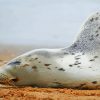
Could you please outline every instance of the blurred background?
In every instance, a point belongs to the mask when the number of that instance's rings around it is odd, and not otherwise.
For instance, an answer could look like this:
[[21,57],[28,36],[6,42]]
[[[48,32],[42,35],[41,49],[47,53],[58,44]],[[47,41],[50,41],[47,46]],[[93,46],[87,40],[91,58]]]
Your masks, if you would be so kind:
[[[20,48],[19,51],[27,50],[27,51],[32,49],[35,48],[44,48],[48,47],[49,48],[60,47],[64,47],[70,45],[79,31],[81,25],[88,16],[92,13],[96,11],[99,11],[100,7],[100,0],[0,0],[0,43],[1,47],[0,50],[4,50],[4,48],[8,49],[17,48],[17,47]],[[27,49],[23,49],[24,46]]]

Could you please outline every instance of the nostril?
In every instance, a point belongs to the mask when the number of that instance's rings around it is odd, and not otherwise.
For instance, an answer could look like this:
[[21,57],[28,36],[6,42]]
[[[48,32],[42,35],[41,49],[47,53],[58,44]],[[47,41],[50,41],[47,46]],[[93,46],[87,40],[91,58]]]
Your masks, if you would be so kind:
[[14,82],[18,82],[20,80],[17,78],[11,80]]

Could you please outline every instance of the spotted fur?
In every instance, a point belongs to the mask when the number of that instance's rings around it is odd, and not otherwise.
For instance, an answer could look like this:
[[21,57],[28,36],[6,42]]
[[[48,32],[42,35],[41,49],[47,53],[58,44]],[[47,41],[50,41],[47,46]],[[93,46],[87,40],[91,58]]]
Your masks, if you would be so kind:
[[88,18],[81,29],[80,33],[73,44],[69,47],[68,48],[54,49],[38,49],[31,51],[16,58],[12,60],[2,67],[0,69],[0,83],[4,83],[7,78],[10,83],[12,81],[14,85],[19,85],[17,86],[23,85],[21,86],[30,85],[35,85],[41,87],[61,87],[76,88],[81,89],[85,88],[92,89],[100,89],[100,12],[97,12]]

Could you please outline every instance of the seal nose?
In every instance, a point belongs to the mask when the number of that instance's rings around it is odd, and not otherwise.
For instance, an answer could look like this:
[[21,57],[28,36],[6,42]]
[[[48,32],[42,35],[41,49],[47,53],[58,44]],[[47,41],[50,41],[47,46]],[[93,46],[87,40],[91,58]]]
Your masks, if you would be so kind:
[[14,87],[13,79],[15,79],[13,76],[6,72],[1,71],[3,72],[1,72],[0,70],[0,84],[9,85],[13,85]]

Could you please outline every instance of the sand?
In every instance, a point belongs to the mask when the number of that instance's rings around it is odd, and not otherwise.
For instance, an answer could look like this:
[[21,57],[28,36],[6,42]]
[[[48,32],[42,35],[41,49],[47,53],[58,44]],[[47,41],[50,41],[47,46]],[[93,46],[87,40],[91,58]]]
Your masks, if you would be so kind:
[[[0,100],[100,100],[100,90],[77,90],[64,88],[64,89],[48,88],[41,88],[25,87],[1,87],[0,90]],[[17,56],[15,55],[18,54],[12,51],[4,51],[0,53],[0,65],[2,65],[6,63],[11,59]]]

